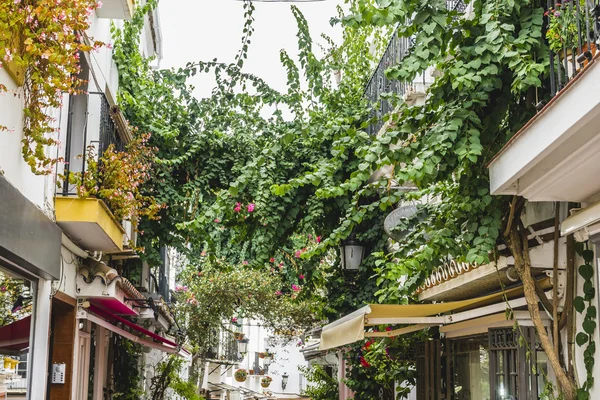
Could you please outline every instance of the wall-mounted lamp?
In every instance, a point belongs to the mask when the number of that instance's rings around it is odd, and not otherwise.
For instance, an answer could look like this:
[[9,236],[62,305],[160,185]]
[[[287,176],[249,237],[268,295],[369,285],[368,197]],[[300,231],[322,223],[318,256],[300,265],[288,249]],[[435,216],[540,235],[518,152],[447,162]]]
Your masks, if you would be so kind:
[[342,242],[340,247],[341,253],[341,265],[343,269],[348,270],[358,270],[359,267],[363,260],[365,251],[365,247],[362,243],[357,240],[353,239],[349,239]]
[[125,301],[136,302],[146,303],[147,305],[146,306],[142,306],[134,304],[132,307],[134,308],[147,309],[151,309],[153,310],[153,314],[155,321],[158,321],[159,316],[158,309],[158,308],[152,297],[150,297],[146,299],[126,298],[124,299]]
[[247,353],[247,349],[249,341],[249,338],[245,338],[239,341],[238,342],[238,348],[239,352],[243,355]]
[[285,390],[288,382],[289,377],[287,373],[285,371],[284,374],[282,376],[282,380],[281,385],[283,390]]

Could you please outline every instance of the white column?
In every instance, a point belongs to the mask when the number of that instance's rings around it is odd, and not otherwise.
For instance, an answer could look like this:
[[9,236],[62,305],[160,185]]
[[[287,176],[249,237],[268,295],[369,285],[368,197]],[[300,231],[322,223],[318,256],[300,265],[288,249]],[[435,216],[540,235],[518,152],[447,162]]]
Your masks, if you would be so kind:
[[50,299],[51,291],[51,281],[39,279],[36,285],[36,296],[33,311],[33,323],[34,328],[30,338],[31,349],[28,361],[30,367],[28,399],[35,400],[46,400],[48,358],[50,329],[50,321],[51,303]]

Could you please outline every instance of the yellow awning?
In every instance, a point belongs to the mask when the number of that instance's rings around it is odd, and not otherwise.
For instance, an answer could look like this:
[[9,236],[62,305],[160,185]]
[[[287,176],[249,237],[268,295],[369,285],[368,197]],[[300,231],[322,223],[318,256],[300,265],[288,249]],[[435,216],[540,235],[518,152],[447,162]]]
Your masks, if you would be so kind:
[[[321,334],[320,350],[325,350],[349,344],[364,339],[366,335],[370,337],[381,336],[396,336],[420,330],[425,328],[474,318],[483,314],[473,312],[455,319],[451,316],[437,316],[446,313],[463,311],[475,308],[489,306],[485,312],[492,313],[502,311],[502,307],[506,307],[504,296],[508,299],[512,299],[523,294],[522,286],[505,291],[466,300],[432,304],[407,304],[403,305],[391,304],[374,304],[366,306],[324,327]],[[365,327],[386,324],[411,324],[405,327],[390,332],[382,333],[364,332]],[[545,289],[549,287],[550,279],[545,277],[540,283],[541,287]],[[518,306],[526,305],[523,298],[514,303]]]

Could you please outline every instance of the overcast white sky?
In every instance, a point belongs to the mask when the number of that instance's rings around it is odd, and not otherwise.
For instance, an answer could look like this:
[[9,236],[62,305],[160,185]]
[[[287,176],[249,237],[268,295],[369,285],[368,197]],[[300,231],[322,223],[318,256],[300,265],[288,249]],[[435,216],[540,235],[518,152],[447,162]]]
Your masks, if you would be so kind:
[[[160,67],[166,68],[183,66],[190,61],[209,61],[215,58],[223,62],[232,62],[240,46],[243,24],[243,2],[234,0],[164,0],[159,3],[159,9],[163,42],[163,60]],[[250,53],[243,70],[261,77],[277,90],[285,90],[286,74],[279,60],[279,50],[285,48],[292,57],[297,53],[297,25],[290,9],[290,3],[256,2],[255,19],[254,25],[255,31],[251,40]],[[325,0],[318,2],[300,2],[292,3],[299,7],[307,19],[314,42],[320,40],[321,33],[326,33],[338,41],[342,38],[340,26],[331,27],[329,21],[331,17],[337,15],[336,6],[344,0]],[[198,96],[208,96],[214,84],[212,80],[204,79],[193,81]]]

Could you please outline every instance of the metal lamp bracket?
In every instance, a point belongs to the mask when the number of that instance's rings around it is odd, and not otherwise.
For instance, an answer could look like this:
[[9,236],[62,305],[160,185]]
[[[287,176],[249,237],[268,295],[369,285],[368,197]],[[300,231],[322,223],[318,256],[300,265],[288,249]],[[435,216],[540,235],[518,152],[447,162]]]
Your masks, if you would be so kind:
[[[558,273],[558,280],[557,292],[558,298],[562,298],[564,296],[566,284],[566,276],[565,271],[559,270]],[[548,277],[553,278],[553,270],[546,270],[545,273]]]

